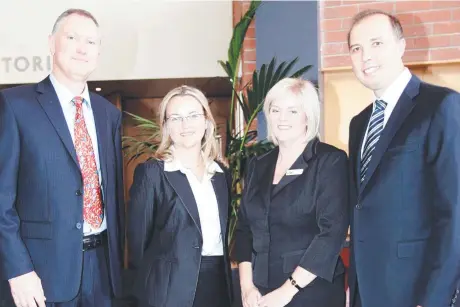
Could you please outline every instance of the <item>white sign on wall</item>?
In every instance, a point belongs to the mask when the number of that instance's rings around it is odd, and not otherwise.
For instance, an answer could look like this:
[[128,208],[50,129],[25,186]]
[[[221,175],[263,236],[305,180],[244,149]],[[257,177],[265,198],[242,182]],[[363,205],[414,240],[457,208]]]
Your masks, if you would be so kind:
[[232,1],[189,1],[143,0],[16,0],[14,1],[3,1],[0,12],[0,84],[7,84],[37,82],[48,74],[52,64],[48,48],[48,36],[57,17],[67,8],[82,8],[91,12],[99,21],[103,34],[102,49],[99,67],[92,76],[90,80],[117,80],[204,77],[225,76],[217,60],[226,60],[228,44],[232,34]]

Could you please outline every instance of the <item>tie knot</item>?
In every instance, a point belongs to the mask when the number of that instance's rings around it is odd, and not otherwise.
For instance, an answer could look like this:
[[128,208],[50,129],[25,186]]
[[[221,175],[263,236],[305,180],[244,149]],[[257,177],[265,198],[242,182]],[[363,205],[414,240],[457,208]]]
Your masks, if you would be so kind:
[[376,107],[376,109],[380,111],[386,110],[385,109],[387,105],[387,103],[385,101],[381,100],[377,100],[375,101]]
[[76,106],[80,107],[83,103],[84,100],[83,97],[79,96],[77,96],[73,98],[72,101]]

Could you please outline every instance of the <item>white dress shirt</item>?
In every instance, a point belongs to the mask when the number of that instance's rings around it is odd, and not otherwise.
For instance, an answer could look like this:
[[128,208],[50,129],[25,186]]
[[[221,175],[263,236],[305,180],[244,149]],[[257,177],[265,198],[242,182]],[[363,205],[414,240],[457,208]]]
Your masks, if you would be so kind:
[[191,170],[186,168],[178,159],[170,161],[165,161],[164,170],[168,172],[180,171],[185,174],[190,185],[198,208],[202,235],[203,237],[202,256],[223,256],[223,248],[222,233],[220,224],[219,209],[214,189],[211,181],[214,174],[217,172],[223,173],[223,171],[217,163],[213,161],[207,164],[205,173],[201,181],[197,178]]
[[[75,96],[51,74],[50,79],[58,97],[73,142],[75,145],[74,131],[76,111],[76,106],[71,102]],[[80,95],[84,100],[82,107],[83,114],[88,132],[91,139],[96,162],[99,179],[99,183],[101,184],[102,180],[98,148],[98,143],[96,129],[88,88],[86,85],[84,90]],[[93,229],[89,224],[85,223],[83,225],[83,231],[84,235],[88,235],[100,233],[106,229],[106,215],[104,209],[104,217],[101,226],[97,229]],[[102,184],[101,186],[101,192],[102,190]]]
[[[412,75],[407,67],[405,68],[401,74],[397,77],[380,98],[374,95],[373,110],[374,111],[376,107],[375,100],[382,100],[387,103],[387,105],[384,111],[384,119],[383,128],[385,127],[398,101],[404,90],[407,86],[412,77]],[[368,122],[368,126],[366,130],[365,136],[363,140],[361,151],[361,156],[362,156],[365,144],[365,140],[367,139],[369,124]]]

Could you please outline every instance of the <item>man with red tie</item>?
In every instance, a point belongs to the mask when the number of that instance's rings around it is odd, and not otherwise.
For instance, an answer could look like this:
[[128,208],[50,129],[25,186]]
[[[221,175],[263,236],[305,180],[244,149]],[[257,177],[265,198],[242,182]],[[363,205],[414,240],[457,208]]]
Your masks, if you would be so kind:
[[45,306],[60,307],[100,307],[113,306],[113,297],[121,294],[122,253],[124,228],[121,135],[122,116],[119,110],[104,98],[89,92],[87,84],[88,77],[96,68],[100,51],[101,38],[98,22],[89,12],[78,9],[70,9],[61,14],[56,21],[49,39],[50,50],[53,57],[53,68],[50,76],[37,84],[17,87],[0,92],[0,278],[8,284],[15,305],[19,307]]

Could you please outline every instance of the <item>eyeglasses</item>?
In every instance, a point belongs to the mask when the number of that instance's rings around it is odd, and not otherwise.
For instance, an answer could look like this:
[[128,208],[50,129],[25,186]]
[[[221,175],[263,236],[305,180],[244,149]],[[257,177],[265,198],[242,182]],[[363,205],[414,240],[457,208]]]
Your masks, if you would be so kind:
[[205,114],[192,114],[184,117],[182,116],[171,116],[166,120],[173,124],[176,124],[181,123],[185,120],[188,122],[196,122]]

